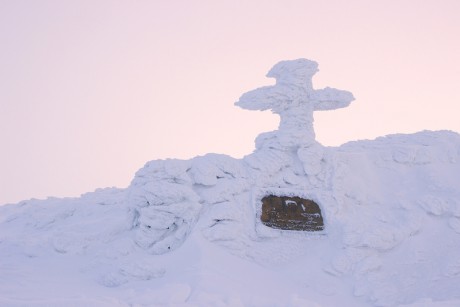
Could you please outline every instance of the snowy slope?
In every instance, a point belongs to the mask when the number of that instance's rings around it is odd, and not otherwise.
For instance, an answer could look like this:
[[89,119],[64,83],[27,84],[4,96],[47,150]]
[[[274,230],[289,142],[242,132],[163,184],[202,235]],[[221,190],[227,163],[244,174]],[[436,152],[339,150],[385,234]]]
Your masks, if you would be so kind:
[[[337,148],[325,147],[314,140],[312,111],[346,107],[353,99],[352,93],[333,89],[313,90],[310,79],[317,70],[317,63],[307,60],[281,61],[267,75],[278,79],[276,85],[257,89],[242,96],[237,104],[248,109],[270,109],[281,116],[280,129],[262,134],[256,139],[256,150],[242,159],[235,159],[225,155],[211,154],[187,160],[152,160],[138,171],[128,189],[101,189],[74,199],[31,200],[12,205],[0,206],[0,306],[315,306],[460,306],[460,135],[451,131],[421,132],[410,135],[393,135],[370,141],[352,142]],[[320,205],[325,224],[323,232],[286,231],[269,228],[260,223],[261,197],[270,194],[310,198]]]

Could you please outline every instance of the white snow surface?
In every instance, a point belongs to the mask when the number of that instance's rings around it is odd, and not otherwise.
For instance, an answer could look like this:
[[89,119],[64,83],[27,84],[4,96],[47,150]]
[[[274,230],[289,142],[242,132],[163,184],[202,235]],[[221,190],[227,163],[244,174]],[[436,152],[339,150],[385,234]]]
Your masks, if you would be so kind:
[[[250,109],[271,109],[282,117],[279,130],[263,134],[256,139],[256,151],[240,159],[218,154],[209,154],[188,160],[152,160],[138,171],[128,189],[108,188],[85,194],[78,198],[31,200],[0,206],[0,306],[460,306],[460,135],[450,131],[425,131],[409,135],[392,135],[369,141],[350,142],[339,147],[325,147],[314,140],[312,111],[345,107],[353,98],[351,93],[333,89],[313,90],[310,79],[317,70],[315,61],[301,60],[279,62],[267,75],[278,79],[276,85],[255,90],[244,95],[237,104]],[[261,198],[269,194],[306,197],[319,203],[325,223],[324,232],[286,231],[268,228],[260,222]]]

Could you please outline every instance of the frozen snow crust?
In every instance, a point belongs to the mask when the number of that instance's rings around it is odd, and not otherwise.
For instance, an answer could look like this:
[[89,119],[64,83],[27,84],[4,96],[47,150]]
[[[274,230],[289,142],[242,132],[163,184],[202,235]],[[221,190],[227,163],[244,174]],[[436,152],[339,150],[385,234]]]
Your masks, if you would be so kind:
[[[314,140],[312,111],[344,107],[354,99],[351,93],[330,88],[314,91],[310,79],[317,70],[317,63],[302,59],[277,63],[267,76],[277,78],[276,85],[257,89],[243,95],[236,104],[249,109],[270,109],[282,117],[279,129],[259,136],[256,141],[256,150],[241,160],[214,153],[184,161],[171,159],[151,161],[138,171],[128,189],[101,189],[78,198],[31,200],[0,207],[0,306],[373,306],[460,306],[460,134],[448,131],[425,131],[410,135],[393,135],[370,141],[351,142],[336,148],[322,146]],[[320,205],[325,224],[324,232],[283,231],[269,228],[260,223],[260,198],[270,194],[310,198]]]

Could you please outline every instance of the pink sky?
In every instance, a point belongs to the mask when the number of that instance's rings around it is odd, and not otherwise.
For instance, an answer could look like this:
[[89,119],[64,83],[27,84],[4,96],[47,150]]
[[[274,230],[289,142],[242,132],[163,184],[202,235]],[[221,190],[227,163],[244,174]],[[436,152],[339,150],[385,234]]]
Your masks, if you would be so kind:
[[318,61],[320,70],[313,80],[316,88],[328,86],[353,92],[356,99],[349,108],[315,114],[315,128],[318,140],[325,145],[335,146],[351,140],[375,138],[386,134],[445,129],[460,131],[460,0],[371,1],[89,1],[16,1],[0,1],[0,204],[50,196],[75,196],[104,186],[126,187],[138,169],[147,161],[162,158],[187,158],[214,152],[240,157],[253,151],[253,139],[261,132],[276,129],[279,119],[268,112],[251,112],[232,106],[244,92],[274,82],[264,76],[277,61],[302,57]]

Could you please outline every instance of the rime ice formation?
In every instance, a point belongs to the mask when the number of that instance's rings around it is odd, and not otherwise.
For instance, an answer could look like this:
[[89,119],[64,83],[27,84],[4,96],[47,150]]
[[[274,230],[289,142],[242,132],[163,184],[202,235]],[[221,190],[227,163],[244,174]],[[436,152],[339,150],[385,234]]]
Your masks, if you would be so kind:
[[[460,134],[448,131],[425,131],[409,135],[392,135],[369,141],[351,142],[336,148],[323,146],[314,140],[311,112],[347,106],[353,98],[350,93],[333,89],[313,90],[310,79],[317,70],[317,63],[307,60],[281,61],[267,75],[278,79],[275,86],[261,88],[243,95],[237,104],[245,108],[260,110],[270,109],[281,116],[280,130],[263,134],[256,139],[256,151],[240,159],[218,154],[209,154],[188,160],[152,160],[137,172],[130,186],[125,189],[103,189],[72,199],[31,200],[0,207],[0,306],[90,305],[95,306],[430,306],[460,306]],[[271,228],[261,222],[262,200],[267,194],[313,200],[321,208],[324,230],[317,232],[290,231]]]
[[245,93],[236,104],[244,109],[255,110],[264,110],[271,109],[272,112],[280,115],[280,122],[278,131],[263,134],[257,139],[256,144],[258,149],[264,146],[275,148],[287,148],[297,146],[309,146],[314,142],[315,136],[313,126],[313,111],[330,110],[346,107],[354,100],[353,95],[349,92],[327,87],[319,90],[314,90],[312,84],[312,77],[318,70],[318,65],[316,62],[304,59],[290,61],[282,61],[277,64],[268,72],[267,77],[272,77],[276,79],[276,84],[273,86],[267,86]]

